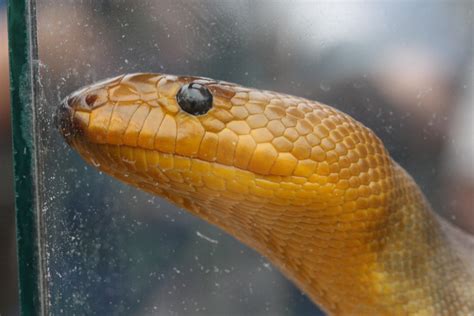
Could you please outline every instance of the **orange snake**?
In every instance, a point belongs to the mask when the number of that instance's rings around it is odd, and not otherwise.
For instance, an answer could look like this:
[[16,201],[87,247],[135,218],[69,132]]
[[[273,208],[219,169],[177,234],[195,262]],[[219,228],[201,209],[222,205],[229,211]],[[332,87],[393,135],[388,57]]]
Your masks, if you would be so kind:
[[318,102],[274,92],[257,90],[206,78],[143,73],[121,76],[86,87],[69,96],[58,109],[57,120],[60,131],[67,141],[84,159],[109,175],[166,199],[217,226],[264,255],[315,302],[331,315],[474,315],[474,279],[470,267],[452,235],[463,237],[461,233],[449,227],[433,213],[418,187],[407,173],[391,159],[383,145],[373,132],[346,114]]

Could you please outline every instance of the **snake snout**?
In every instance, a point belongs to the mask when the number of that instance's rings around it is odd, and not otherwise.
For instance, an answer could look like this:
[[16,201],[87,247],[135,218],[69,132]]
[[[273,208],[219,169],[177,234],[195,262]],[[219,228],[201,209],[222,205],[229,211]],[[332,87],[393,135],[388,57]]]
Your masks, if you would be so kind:
[[69,97],[66,97],[60,104],[54,116],[54,123],[56,127],[62,135],[66,140],[71,136],[72,126],[73,111],[69,104],[70,102]]
[[72,138],[84,134],[84,124],[79,123],[80,117],[77,116],[78,111],[76,110],[82,111],[87,110],[84,105],[84,98],[79,95],[75,93],[62,100],[55,113],[54,118],[54,123],[56,127],[64,138],[69,143]]

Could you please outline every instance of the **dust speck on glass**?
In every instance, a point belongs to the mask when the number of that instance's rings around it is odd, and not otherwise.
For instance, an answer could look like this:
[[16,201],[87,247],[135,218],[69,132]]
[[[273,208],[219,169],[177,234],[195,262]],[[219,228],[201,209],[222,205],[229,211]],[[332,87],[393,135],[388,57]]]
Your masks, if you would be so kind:
[[[462,25],[468,18],[463,15],[464,2],[454,5],[417,1],[394,4],[390,2],[320,2],[228,1],[103,1],[65,2],[36,0],[39,67],[39,158],[43,241],[45,249],[47,308],[51,314],[148,315],[323,315],[309,300],[262,257],[219,230],[160,199],[118,182],[89,166],[65,144],[52,123],[53,112],[64,97],[82,86],[124,73],[149,72],[202,76],[319,100],[344,110],[373,129],[384,141],[391,152],[421,183],[428,196],[435,201],[438,187],[427,186],[440,176],[431,171],[438,162],[432,160],[433,124],[443,124],[436,117],[414,128],[409,118],[420,114],[417,110],[398,109],[394,113],[390,106],[400,95],[385,87],[408,89],[388,72],[400,58],[413,58],[413,63],[422,62],[425,53],[436,61],[436,71],[445,71],[448,80],[469,61]],[[191,86],[183,94],[182,110],[199,115],[209,110],[206,91],[199,91],[198,102]],[[425,140],[415,158],[407,153],[418,145],[410,141],[407,132],[416,130]],[[417,101],[423,106],[434,92],[427,87]],[[423,168],[414,168],[424,161]]]

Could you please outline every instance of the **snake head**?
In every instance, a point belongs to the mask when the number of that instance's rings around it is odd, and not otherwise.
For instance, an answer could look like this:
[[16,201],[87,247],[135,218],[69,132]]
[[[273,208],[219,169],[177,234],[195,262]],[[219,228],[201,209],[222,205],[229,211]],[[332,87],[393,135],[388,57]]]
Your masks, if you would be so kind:
[[321,103],[279,93],[246,88],[235,84],[198,77],[155,74],[132,74],[114,78],[83,88],[65,99],[59,107],[57,117],[59,130],[71,146],[89,162],[115,177],[144,189],[178,201],[203,199],[209,202],[226,195],[238,205],[244,199],[263,205],[305,205],[334,212],[342,212],[342,207],[355,208],[383,202],[384,196],[370,193],[380,191],[386,180],[388,156],[382,144],[373,133],[347,115]]

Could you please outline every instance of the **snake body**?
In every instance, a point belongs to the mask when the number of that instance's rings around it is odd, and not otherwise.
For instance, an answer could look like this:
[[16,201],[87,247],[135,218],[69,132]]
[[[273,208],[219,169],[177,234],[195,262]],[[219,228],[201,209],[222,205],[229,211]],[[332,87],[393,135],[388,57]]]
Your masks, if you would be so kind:
[[[474,278],[412,178],[390,157],[382,143],[373,132],[349,116],[327,105],[294,96],[242,87],[238,85],[206,78],[141,73],[121,76],[86,87],[69,96],[60,106],[57,115],[60,130],[68,143],[87,161],[113,177],[164,198],[217,226],[265,256],[325,311],[333,315],[467,315],[474,313]],[[212,94],[212,106],[206,114],[193,115],[182,110],[177,101],[177,93],[185,84],[200,84]]]

